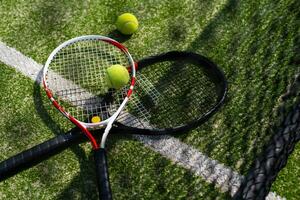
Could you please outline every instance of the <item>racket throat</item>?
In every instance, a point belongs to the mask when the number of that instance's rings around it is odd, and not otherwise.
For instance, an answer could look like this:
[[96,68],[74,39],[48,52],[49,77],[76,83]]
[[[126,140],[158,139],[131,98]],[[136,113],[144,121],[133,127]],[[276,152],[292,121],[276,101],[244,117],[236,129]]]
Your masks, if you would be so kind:
[[88,130],[88,129],[79,122],[74,118],[70,116],[70,118],[69,118],[71,122],[77,126],[77,127],[81,129],[81,130],[86,136],[90,141],[92,145],[93,149],[99,149],[99,146],[96,140]]
[[124,100],[118,109],[111,117],[106,127],[103,135],[101,141],[100,147],[104,149],[105,147],[105,143],[110,130],[111,130],[112,126],[116,119],[124,108],[126,104],[127,103],[129,98],[127,97],[126,96]]

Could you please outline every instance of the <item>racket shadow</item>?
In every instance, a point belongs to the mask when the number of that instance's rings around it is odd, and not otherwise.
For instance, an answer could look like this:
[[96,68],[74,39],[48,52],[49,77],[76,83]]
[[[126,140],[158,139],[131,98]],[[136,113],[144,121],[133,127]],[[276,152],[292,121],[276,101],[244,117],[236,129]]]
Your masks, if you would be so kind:
[[[54,198],[60,200],[71,199],[84,199],[97,200],[99,199],[96,185],[96,176],[94,166],[92,163],[94,162],[93,154],[91,153],[86,154],[82,148],[76,148],[72,147],[72,152],[76,152],[76,156],[78,156],[80,164],[80,168],[77,175],[73,177],[73,178],[70,182],[67,187],[65,187],[63,191]],[[123,141],[137,141],[129,135],[125,135],[117,133],[118,134],[113,134],[109,135],[109,139],[107,142],[108,153],[109,152],[116,147],[118,147],[117,142]],[[109,156],[110,159],[113,159],[113,156]],[[80,146],[75,146],[78,147]]]
[[[50,102],[46,97],[45,93],[40,84],[40,80],[36,80],[38,81],[34,82],[33,89],[33,99],[35,108],[37,112],[37,113],[44,123],[51,131],[52,132],[57,135],[63,133],[64,131],[53,119],[50,115],[49,112],[50,109],[51,111],[51,106]],[[38,77],[42,77],[42,71],[40,71]],[[47,105],[47,108],[44,106]]]
[[93,159],[92,154],[87,155],[85,151],[79,146],[74,146],[70,148],[73,153],[75,154],[78,159],[79,165],[80,167],[77,174],[70,180],[68,185],[64,187],[64,188],[60,193],[56,195],[55,199],[61,200],[70,199],[89,199],[93,200],[94,199],[98,199],[96,187],[95,171],[94,166],[89,163],[93,163]]

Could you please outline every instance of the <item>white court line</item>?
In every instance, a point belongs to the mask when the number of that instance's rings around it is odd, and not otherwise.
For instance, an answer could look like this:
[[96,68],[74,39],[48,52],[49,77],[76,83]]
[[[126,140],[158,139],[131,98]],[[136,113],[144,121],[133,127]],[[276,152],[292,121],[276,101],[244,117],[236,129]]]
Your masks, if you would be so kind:
[[[244,177],[240,175],[229,167],[226,166],[215,160],[211,159],[196,149],[171,136],[143,136],[139,135],[134,137],[148,147],[158,153],[171,160],[175,163],[191,171],[196,175],[201,177],[208,182],[213,184],[223,192],[229,192],[233,196],[238,189]],[[14,68],[26,76],[39,83],[41,83],[41,78],[42,74],[41,72],[43,65],[37,63],[32,59],[24,55],[15,49],[8,46],[0,41],[0,61],[9,66]],[[269,200],[281,200],[285,199],[270,191],[266,199]]]

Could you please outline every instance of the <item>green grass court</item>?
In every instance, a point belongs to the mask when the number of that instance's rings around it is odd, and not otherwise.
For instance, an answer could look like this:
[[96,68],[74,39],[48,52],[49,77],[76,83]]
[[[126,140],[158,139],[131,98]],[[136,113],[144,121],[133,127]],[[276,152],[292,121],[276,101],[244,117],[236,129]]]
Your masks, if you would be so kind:
[[[94,34],[109,36],[123,42],[128,48],[135,59],[174,50],[184,50],[198,53],[210,58],[224,71],[229,83],[229,93],[224,107],[206,123],[188,133],[177,136],[180,141],[192,147],[241,175],[246,175],[250,166],[270,137],[270,128],[277,120],[275,112],[279,97],[283,94],[293,78],[299,72],[300,16],[299,12],[300,1],[294,0],[277,1],[267,0],[258,1],[216,0],[189,0],[115,1],[109,0],[101,1],[18,0],[0,2],[0,41],[43,65],[51,51],[62,42],[76,36]],[[189,170],[145,146],[133,137],[124,135],[111,135],[108,140],[109,168],[113,195],[116,200],[159,199],[215,199],[222,200],[231,198],[230,193],[222,191],[215,183],[211,183]],[[70,129],[73,125],[52,107],[42,88],[33,81],[0,60],[0,157],[1,161]],[[73,147],[36,166],[0,183],[0,199],[98,199],[97,195],[93,160],[89,143]],[[298,144],[287,165],[280,173],[270,191],[289,200],[297,200],[300,196],[300,144]],[[125,12],[130,12],[136,15],[140,24],[139,30],[131,37],[123,37],[114,29],[117,16]]]

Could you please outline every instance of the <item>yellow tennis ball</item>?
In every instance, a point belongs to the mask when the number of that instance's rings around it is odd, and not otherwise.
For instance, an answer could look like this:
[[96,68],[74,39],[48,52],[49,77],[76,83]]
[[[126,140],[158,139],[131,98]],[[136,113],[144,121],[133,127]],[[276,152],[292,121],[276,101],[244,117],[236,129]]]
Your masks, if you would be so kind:
[[92,123],[97,123],[101,121],[101,118],[98,116],[93,116],[91,120]]
[[107,69],[107,84],[109,88],[119,89],[123,87],[128,83],[130,78],[129,73],[126,67],[116,64],[118,65],[113,65]]
[[125,13],[121,15],[117,18],[116,25],[118,30],[122,33],[126,35],[130,35],[137,31],[138,27],[138,21],[136,17],[133,14],[129,13]]

